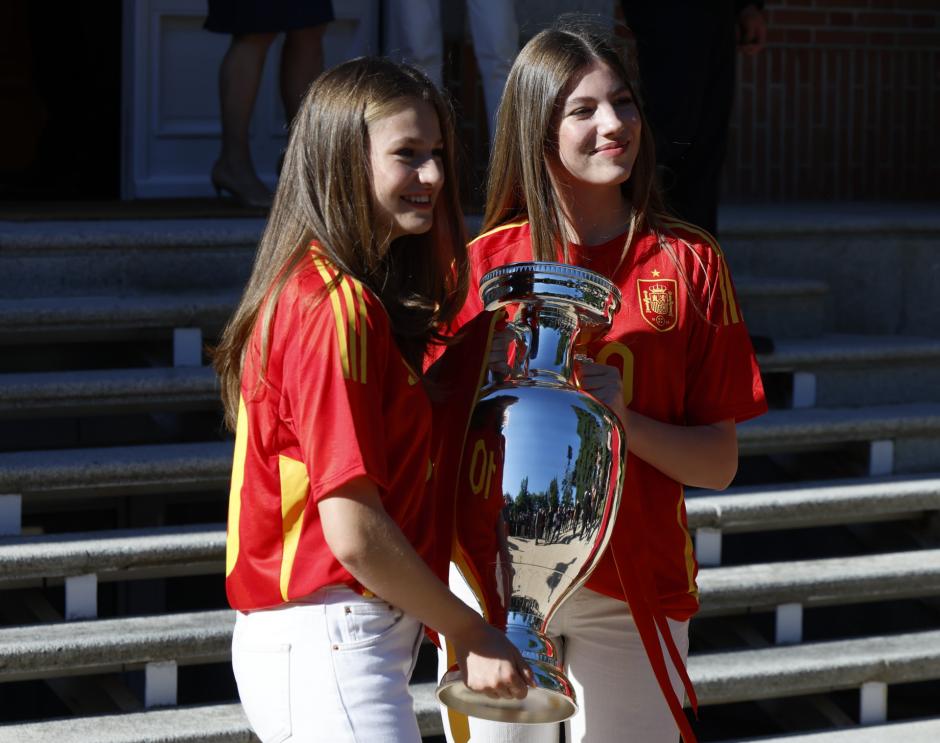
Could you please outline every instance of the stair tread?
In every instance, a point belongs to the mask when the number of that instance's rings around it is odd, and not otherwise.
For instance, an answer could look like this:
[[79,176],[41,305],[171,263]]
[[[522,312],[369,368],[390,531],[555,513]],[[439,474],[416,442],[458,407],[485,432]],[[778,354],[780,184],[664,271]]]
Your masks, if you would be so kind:
[[732,487],[721,493],[702,490],[688,490],[686,500],[688,523],[691,529],[707,527],[731,531],[755,531],[817,524],[842,523],[864,520],[883,515],[940,509],[940,474],[926,474],[921,476],[899,476],[831,481],[804,482],[783,486],[777,484],[757,487]]
[[88,490],[113,487],[158,487],[162,484],[191,483],[195,486],[213,486],[227,481],[230,475],[233,444],[229,441],[202,442],[8,452],[0,453],[0,493],[47,494],[59,491]]
[[[874,601],[940,593],[940,553],[939,549],[808,560],[701,569],[698,579],[703,611],[738,610],[745,608],[768,607],[790,602],[814,605],[852,601]],[[185,564],[204,563],[212,570],[221,570],[225,554],[225,530],[222,524],[116,530],[23,537],[0,538],[0,579],[19,580],[41,577],[77,575]]]
[[800,366],[855,364],[914,360],[932,360],[940,358],[940,339],[913,336],[879,335],[826,334],[819,337],[808,339],[775,339],[773,353],[758,355],[762,371],[773,371]]
[[933,549],[808,560],[798,560],[700,569],[697,579],[703,612],[749,608],[768,608],[785,603],[798,603],[811,606],[859,601],[865,602],[940,594],[940,549]]
[[896,722],[880,725],[861,725],[845,729],[768,737],[737,739],[726,743],[874,743],[936,743],[940,738],[940,717],[902,722]]

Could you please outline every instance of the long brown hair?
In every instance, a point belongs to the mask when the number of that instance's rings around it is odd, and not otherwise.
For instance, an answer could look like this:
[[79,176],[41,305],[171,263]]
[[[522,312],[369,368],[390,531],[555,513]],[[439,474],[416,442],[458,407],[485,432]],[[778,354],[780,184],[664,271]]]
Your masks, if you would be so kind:
[[486,205],[482,232],[521,218],[529,218],[533,258],[539,260],[556,261],[558,246],[566,246],[563,209],[549,174],[549,162],[557,158],[557,135],[561,108],[567,87],[579,72],[599,62],[606,65],[623,80],[635,100],[641,121],[641,133],[637,157],[630,178],[620,187],[632,207],[630,231],[624,248],[624,258],[636,229],[646,226],[655,229],[665,208],[656,180],[655,145],[640,99],[638,81],[631,75],[616,42],[592,22],[568,17],[533,37],[519,53],[508,77],[498,114],[497,130],[489,168]]
[[[296,268],[302,263],[313,240],[341,273],[358,279],[378,296],[389,315],[398,347],[414,369],[419,369],[428,343],[439,337],[438,328],[452,319],[464,301],[467,286],[466,243],[454,162],[455,141],[452,108],[428,78],[415,68],[380,58],[361,58],[341,64],[322,74],[309,89],[293,122],[276,195],[246,289],[214,352],[214,365],[220,377],[227,426],[233,429],[237,418],[244,355],[256,323],[261,323],[261,378],[263,382],[269,348],[271,319],[280,293]],[[427,234],[402,236],[391,243],[375,230],[377,223],[373,208],[368,123],[395,113],[415,99],[430,104],[436,112],[442,134],[444,184],[435,204],[433,226]]]

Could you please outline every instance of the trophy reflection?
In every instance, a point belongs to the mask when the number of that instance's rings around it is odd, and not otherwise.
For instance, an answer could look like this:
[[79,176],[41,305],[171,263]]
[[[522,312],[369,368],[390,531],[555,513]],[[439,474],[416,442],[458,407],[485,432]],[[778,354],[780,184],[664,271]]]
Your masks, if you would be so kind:
[[533,262],[502,266],[481,279],[481,293],[486,309],[507,308],[513,320],[509,325],[516,339],[507,378],[492,380],[482,391],[472,414],[464,447],[457,489],[455,562],[480,604],[485,619],[508,635],[531,667],[536,683],[524,700],[494,699],[466,688],[455,665],[444,676],[436,694],[443,704],[465,714],[496,721],[535,723],[563,721],[575,713],[578,701],[564,672],[560,649],[547,633],[548,623],[564,602],[585,583],[607,543],[619,504],[626,458],[626,444],[621,426],[612,412],[591,395],[579,389],[573,371],[576,347],[608,329],[621,300],[618,289],[600,274],[564,264]]

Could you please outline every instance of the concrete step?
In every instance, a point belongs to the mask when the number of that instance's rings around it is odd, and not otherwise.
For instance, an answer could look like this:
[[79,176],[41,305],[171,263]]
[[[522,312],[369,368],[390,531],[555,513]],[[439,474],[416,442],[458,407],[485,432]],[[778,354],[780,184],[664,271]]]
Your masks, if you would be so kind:
[[940,738],[940,717],[906,722],[898,722],[882,725],[867,725],[838,730],[769,737],[738,739],[727,743],[936,743]]
[[940,549],[859,556],[746,565],[730,567],[701,569],[698,578],[703,616],[775,609],[783,604],[797,604],[806,607],[868,602],[940,595]]
[[[940,550],[919,550],[895,553],[702,569],[698,578],[703,614],[716,614],[773,609],[783,604],[797,603],[806,607],[940,595]],[[123,529],[98,532],[0,538],[0,586],[9,587],[43,579],[64,579],[72,576],[95,575],[100,582],[178,575],[222,573],[225,555],[224,525],[194,525],[144,529]]]
[[776,205],[732,206],[723,210],[720,219],[722,244],[735,277],[744,275],[821,280],[830,288],[827,317],[832,332],[898,334],[940,337],[940,303],[936,302],[938,253],[940,242],[940,213],[933,203],[873,204],[869,203],[807,204],[789,203]]
[[229,487],[233,444],[226,441],[177,444],[13,452],[0,453],[0,493],[28,496],[113,495],[177,491],[194,491]]
[[[807,606],[887,600],[940,594],[940,550],[922,550],[857,557],[785,562],[785,570],[777,563],[701,569],[699,579],[703,613],[715,614],[777,608],[780,604],[795,603]],[[192,525],[143,529],[123,529],[94,532],[0,538],[0,585],[8,587],[44,580],[66,579],[72,576],[96,575],[98,582],[181,575],[222,573],[225,553],[224,525]]]
[[30,297],[0,300],[0,343],[59,342],[83,342],[93,340],[109,340],[138,339],[167,332],[176,328],[199,328],[213,336],[223,327],[239,299],[238,291],[222,291],[193,293],[108,295],[69,297]]
[[13,681],[74,675],[120,672],[141,669],[149,663],[173,661],[180,665],[226,662],[230,657],[231,636],[234,625],[234,611],[226,610],[60,623],[0,628],[0,681]]
[[[231,466],[232,444],[226,441],[198,443],[12,452],[0,453],[0,492],[27,495],[151,492],[159,490],[202,490],[227,486]],[[940,450],[940,404],[911,405],[850,409],[809,409],[774,411],[739,427],[740,450],[743,455],[782,451],[800,451],[859,442],[867,443],[885,440],[893,442],[894,464],[898,471],[926,469],[940,458],[931,456]]]
[[228,704],[160,709],[137,713],[82,717],[17,724],[0,725],[0,743],[125,743],[257,743],[258,739],[252,734],[240,704]]
[[[940,630],[821,643],[692,655],[688,667],[702,705],[784,697],[882,685],[930,680],[940,677]],[[104,673],[147,668],[148,664],[174,662],[178,665],[225,662],[229,657],[234,612],[226,610],[188,614],[80,622],[0,629],[0,681],[46,678],[68,674]],[[424,735],[437,733],[430,726],[440,724],[433,694],[434,681],[411,685]]]
[[[199,327],[208,333],[217,333],[231,314],[239,298],[240,285],[208,289],[198,293],[189,288],[170,285],[152,290],[130,288],[123,294],[38,297],[34,294],[16,299],[5,297],[0,303],[0,343],[49,341],[72,342],[92,340],[123,339],[138,331],[156,331],[179,327]],[[792,280],[744,279],[737,285],[750,332],[780,338],[819,336],[824,330],[824,309],[825,285],[818,282]]]
[[940,460],[940,403],[908,403],[904,404],[851,408],[811,408],[787,410],[772,410],[764,416],[745,422],[737,428],[741,456],[782,452],[804,452],[855,444],[872,445],[885,442],[871,451],[869,473],[874,474],[921,472],[933,469]]
[[[940,340],[886,336],[835,336],[806,340],[782,340],[776,343],[775,352],[759,357],[763,374],[801,375],[793,384],[801,390],[811,383],[811,399],[794,389],[796,407],[849,405],[863,399],[868,404],[925,401],[940,395]],[[209,367],[173,367],[169,368],[116,369],[0,374],[0,417],[86,415],[102,411],[106,413],[208,407],[218,404],[218,385]]]
[[[96,743],[257,743],[257,738],[252,734],[240,703],[205,706],[180,707],[119,715],[84,717],[0,726],[0,743],[87,743],[92,740]],[[443,726],[434,695],[434,683],[412,684],[411,688],[420,730],[423,737],[443,735]]]
[[[858,687],[867,682],[903,683],[940,678],[940,630],[893,635],[691,655],[688,667],[703,705],[782,697]],[[194,613],[73,622],[0,628],[0,678],[1,682],[140,669],[149,663],[172,662],[182,665],[223,662],[228,661],[235,613],[229,609]]]
[[143,529],[117,529],[98,532],[72,533],[34,536],[0,537],[0,584],[8,587],[25,581],[95,574],[100,581],[126,579],[130,576],[143,577],[218,573],[220,577],[224,569],[226,536],[224,524],[200,524]]
[[763,376],[785,374],[790,375],[792,407],[833,407],[857,405],[860,400],[870,405],[934,401],[940,401],[940,339],[899,336],[843,335],[832,334],[813,339],[776,339],[773,353],[758,356]]
[[259,219],[184,219],[180,220],[131,220],[0,223],[0,296],[7,298],[58,297],[146,292],[174,292],[196,290],[240,289],[246,280],[265,222]]
[[729,533],[761,531],[879,521],[897,518],[914,518],[926,512],[940,510],[940,475],[924,475],[919,477],[906,476],[803,483],[786,486],[775,485],[752,488],[730,488],[722,493],[689,489],[686,500],[688,524],[692,530],[707,528]]
[[894,635],[727,652],[694,654],[689,659],[689,671],[701,704],[721,704],[745,700],[769,699],[858,688],[868,683],[894,684],[921,681],[940,678],[940,630]]
[[810,338],[819,336],[827,330],[826,304],[828,297],[828,287],[824,281],[795,278],[779,279],[735,274],[735,285],[750,334],[769,336],[773,338]]
[[219,407],[219,389],[216,375],[211,367],[170,367],[162,368],[117,369],[0,374],[0,418],[12,418],[108,414],[164,410],[201,409]]
[[[254,743],[258,740],[250,733],[247,721],[239,704],[222,704],[208,706],[172,708],[120,715],[84,717],[0,726],[0,743],[86,743],[92,739],[97,743]],[[940,737],[940,718],[879,725],[871,725],[839,730],[770,737],[739,739],[729,743],[935,743]],[[426,736],[442,734],[428,722],[421,725],[422,734]]]

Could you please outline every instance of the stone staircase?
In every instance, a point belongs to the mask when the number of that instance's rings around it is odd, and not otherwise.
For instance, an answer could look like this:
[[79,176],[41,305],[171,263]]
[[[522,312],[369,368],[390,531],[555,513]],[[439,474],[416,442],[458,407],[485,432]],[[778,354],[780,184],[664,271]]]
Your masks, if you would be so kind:
[[[260,222],[233,220],[222,222],[127,222],[0,226],[0,581],[0,741],[253,741],[235,697],[228,660],[233,615],[223,601],[224,521],[232,442],[221,431],[216,381],[201,352],[225,321],[248,270]],[[940,225],[916,211],[886,209],[881,218],[813,211],[803,220],[756,209],[729,211],[724,241],[751,331],[773,337],[775,350],[760,359],[773,411],[739,428],[742,462],[736,485],[724,493],[689,492],[687,508],[701,566],[702,613],[694,620],[690,670],[702,704],[697,728],[703,741],[784,741],[827,743],[940,740],[940,601],[940,311],[925,310],[903,292],[934,277],[923,303],[940,289]],[[422,730],[429,742],[442,733],[433,694],[436,661],[427,647],[412,684]],[[887,273],[869,243],[905,269]],[[858,281],[869,254],[875,268],[868,283]],[[846,246],[859,244],[858,257],[845,257]]]

